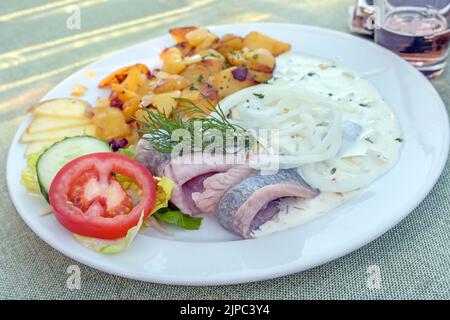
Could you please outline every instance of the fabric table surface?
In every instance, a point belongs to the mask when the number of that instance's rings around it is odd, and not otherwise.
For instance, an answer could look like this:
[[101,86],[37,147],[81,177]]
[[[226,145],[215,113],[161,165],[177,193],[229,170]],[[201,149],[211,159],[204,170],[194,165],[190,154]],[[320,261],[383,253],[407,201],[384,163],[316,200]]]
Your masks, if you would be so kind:
[[[4,174],[0,175],[0,298],[11,299],[275,299],[450,299],[450,171],[447,163],[445,170],[430,194],[406,219],[375,241],[342,258],[307,271],[276,279],[247,284],[215,287],[190,287],[161,285],[130,280],[104,273],[78,263],[54,250],[33,233],[20,218],[9,197]],[[282,22],[314,25],[346,32],[348,9],[354,0],[226,0],[126,0],[64,0],[56,1],[34,0],[2,0],[0,5],[0,165],[5,172],[7,154],[13,135],[24,118],[26,108],[38,100],[59,82],[78,69],[108,53],[166,33],[170,27],[189,25],[209,25],[254,22]],[[446,74],[432,82],[448,107],[450,103],[450,72],[447,67]],[[66,284],[68,278],[67,267],[78,264],[81,270],[81,289],[71,291]],[[68,20],[74,8],[81,11],[80,29],[67,28]],[[373,272],[377,272],[378,286],[370,285]]]

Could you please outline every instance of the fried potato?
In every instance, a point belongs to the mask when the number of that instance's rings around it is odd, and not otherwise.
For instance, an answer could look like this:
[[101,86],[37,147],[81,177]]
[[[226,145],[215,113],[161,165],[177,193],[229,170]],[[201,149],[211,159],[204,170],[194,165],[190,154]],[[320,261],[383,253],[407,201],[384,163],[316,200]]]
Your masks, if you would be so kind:
[[180,74],[182,76],[192,83],[195,84],[200,83],[205,81],[210,82],[216,75],[218,73],[222,70],[223,64],[220,60],[216,59],[209,59],[188,65],[186,69]]
[[160,55],[163,62],[163,71],[164,71],[171,74],[178,74],[183,71],[186,67],[186,63],[183,60],[183,56],[180,50],[181,49],[179,49],[175,47],[165,49]]
[[84,86],[80,84],[74,84],[73,87],[71,94],[71,96],[77,97],[81,97],[85,95],[87,91],[87,87]]
[[214,87],[214,86],[209,83],[205,82],[197,86],[198,89],[200,93],[200,96],[208,100],[214,105],[219,101],[219,98],[217,90]]
[[252,86],[258,83],[252,77],[247,67],[232,67],[224,70],[218,73],[215,78],[213,84],[214,87],[217,91],[220,99],[221,99],[235,92],[240,90]]
[[199,28],[195,26],[189,26],[187,27],[182,27],[169,29],[169,32],[172,37],[177,43],[184,42],[186,41],[186,34]]
[[226,60],[224,56],[217,51],[211,48],[197,52],[197,56],[198,54],[201,58],[201,60],[219,60],[223,63],[221,64],[225,64]]
[[178,49],[179,49],[183,57],[191,56],[189,55],[193,54],[193,52],[194,48],[186,41],[182,42],[180,42],[173,46]]
[[164,114],[169,118],[172,114],[174,109],[177,105],[177,101],[172,97],[168,95],[161,94],[159,95],[155,95],[152,100],[152,105],[157,109],[159,113]]
[[250,32],[244,39],[244,47],[255,50],[255,49],[264,48],[270,51],[272,55],[277,56],[290,50],[291,49],[291,45],[278,40],[258,32]]
[[257,49],[248,51],[244,55],[245,60],[246,60],[245,64],[249,69],[261,72],[270,73],[274,70],[275,63],[275,59],[273,55],[266,49],[262,48]]
[[257,83],[265,83],[270,80],[273,76],[273,73],[271,72],[268,73],[264,72],[257,71],[250,69],[249,70],[250,74]]
[[122,111],[118,108],[110,107],[104,108],[94,108],[94,116],[92,121],[96,127],[96,135],[101,139],[107,141],[116,138],[127,136],[131,134],[131,130],[126,121],[125,116]]
[[135,97],[137,97],[137,95],[134,91],[126,89],[125,87],[119,84],[113,84],[111,90],[112,88],[112,94],[118,98],[121,102],[124,102],[131,99]]
[[227,34],[221,38],[215,47],[215,51],[216,50],[224,56],[227,56],[229,52],[234,51],[239,51],[243,49],[243,38],[232,34]]
[[132,120],[137,110],[139,109],[140,105],[140,101],[141,101],[140,97],[137,96],[123,103],[122,109],[125,117],[125,121],[128,122]]
[[133,65],[121,68],[111,73],[99,82],[98,88],[105,88],[109,87],[113,84],[119,84],[123,82],[127,77],[131,70],[135,70],[134,69],[138,71],[142,74],[144,74],[148,76],[151,74],[150,71],[146,65],[142,64],[137,64]]
[[246,64],[246,60],[242,51],[238,51],[234,50],[228,53],[226,57],[228,62],[231,66],[245,66]]
[[[201,109],[209,113],[212,111],[213,107],[217,104],[218,100],[218,96],[217,92],[213,87],[213,86],[207,83],[203,83],[194,87],[187,88],[181,92],[181,98],[189,100]],[[177,110],[180,114],[182,118],[199,117],[203,117],[206,115],[202,113],[196,113],[191,111],[187,111],[186,108],[191,106],[190,102],[182,101],[178,102]]]
[[185,77],[178,75],[170,75],[170,76],[163,78],[158,79],[157,77],[154,90],[155,93],[162,93],[177,90],[181,90],[191,85],[192,82],[185,78]]
[[147,122],[147,113],[146,109],[140,108],[135,112],[134,117],[134,119],[139,122]]
[[211,48],[211,46],[219,40],[218,37],[205,28],[198,28],[198,29],[188,32],[185,36],[187,41],[191,46],[195,47],[194,52],[197,53],[205,49]]
[[126,78],[120,85],[126,89],[131,91],[136,92],[138,88],[141,84],[141,73],[138,69],[134,68],[132,69],[131,69]]
[[[185,89],[181,91],[181,98],[193,101],[195,101],[199,99],[201,95],[199,90],[197,88],[193,87],[188,87],[190,88],[185,88]],[[179,100],[179,105],[183,106],[184,105],[187,103]]]

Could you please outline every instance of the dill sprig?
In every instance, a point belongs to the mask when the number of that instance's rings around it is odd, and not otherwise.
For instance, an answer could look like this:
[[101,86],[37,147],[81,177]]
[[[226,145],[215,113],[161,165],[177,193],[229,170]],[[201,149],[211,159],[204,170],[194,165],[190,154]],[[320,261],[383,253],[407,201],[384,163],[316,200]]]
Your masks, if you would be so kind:
[[[186,103],[182,111],[190,118],[183,120],[178,111],[174,109],[172,118],[151,109],[141,108],[147,113],[143,116],[145,121],[135,119],[141,126],[138,132],[145,135],[144,139],[146,139],[157,151],[165,153],[171,153],[174,147],[182,143],[188,143],[188,141],[178,141],[173,139],[173,133],[178,129],[186,130],[190,136],[190,147],[192,151],[204,151],[212,142],[212,137],[207,134],[207,132],[221,135],[224,143],[222,153],[237,152],[238,142],[242,143],[245,150],[251,149],[257,140],[246,130],[241,126],[231,123],[219,105],[216,107],[207,99],[209,106],[206,110],[199,107],[191,100],[184,98],[173,98],[177,101]],[[201,146],[195,146],[195,134],[202,135],[202,142]],[[196,131],[200,128],[200,133]]]

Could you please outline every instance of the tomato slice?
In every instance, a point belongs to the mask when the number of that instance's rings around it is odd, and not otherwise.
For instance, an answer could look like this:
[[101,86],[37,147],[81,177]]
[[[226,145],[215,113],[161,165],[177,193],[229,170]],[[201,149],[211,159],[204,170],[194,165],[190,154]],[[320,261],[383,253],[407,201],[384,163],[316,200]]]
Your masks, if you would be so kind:
[[[72,232],[84,236],[103,239],[116,239],[126,236],[129,229],[137,225],[141,215],[144,211],[144,218],[148,217],[155,203],[156,193],[156,185],[151,172],[142,164],[135,160],[121,154],[105,152],[86,155],[75,159],[68,163],[57,173],[49,189],[49,200],[56,217],[62,225]],[[114,178],[113,172],[127,177],[134,181],[141,191],[140,203],[134,205],[131,198]]]

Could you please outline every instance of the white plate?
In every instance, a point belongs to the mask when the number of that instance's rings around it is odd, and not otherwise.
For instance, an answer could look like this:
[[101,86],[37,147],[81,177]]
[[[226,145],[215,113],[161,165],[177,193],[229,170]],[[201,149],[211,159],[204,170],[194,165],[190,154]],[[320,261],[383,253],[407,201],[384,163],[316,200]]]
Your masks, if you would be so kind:
[[[421,202],[434,185],[445,164],[449,147],[449,133],[448,118],[444,104],[428,80],[399,57],[371,42],[343,33],[307,26],[284,24],[242,24],[212,27],[211,31],[221,35],[232,32],[241,35],[256,30],[293,44],[293,51],[322,58],[335,60],[359,73],[380,69],[386,70],[369,78],[393,108],[399,119],[404,136],[404,144],[399,162],[388,174],[379,179],[359,195],[338,208],[305,225],[255,240],[241,240],[223,230],[214,221],[206,220],[200,231],[180,231],[172,238],[165,237],[146,231],[139,235],[127,251],[116,255],[102,255],[81,246],[57,221],[53,215],[43,217],[39,215],[39,209],[45,206],[44,201],[28,195],[20,184],[21,171],[25,166],[24,152],[26,147],[17,141],[31,119],[24,122],[14,138],[8,157],[7,172],[8,187],[13,201],[18,211],[30,228],[52,247],[77,261],[109,273],[140,280],[171,284],[200,285],[232,284],[272,278],[301,271],[330,261],[357,249],[378,237],[398,223]],[[96,87],[99,79],[116,68],[138,62],[143,62],[154,68],[160,64],[158,57],[160,50],[173,43],[168,35],[125,49],[95,63],[76,73],[54,88],[44,99],[69,96],[73,83],[81,83],[90,87],[86,99],[93,103],[98,95],[105,96],[106,92],[101,93]],[[97,72],[96,78],[90,80],[86,76],[86,69]]]

